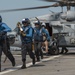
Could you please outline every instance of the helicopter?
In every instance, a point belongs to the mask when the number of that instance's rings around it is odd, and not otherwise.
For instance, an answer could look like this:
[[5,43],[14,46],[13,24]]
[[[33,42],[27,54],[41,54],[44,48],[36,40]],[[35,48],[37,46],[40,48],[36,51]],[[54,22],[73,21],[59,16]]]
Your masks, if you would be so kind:
[[[75,0],[43,0],[41,1],[55,2],[53,5],[43,6],[33,7],[27,8],[13,9],[4,10],[0,10],[1,14],[3,12],[9,12],[20,11],[25,10],[40,9],[45,8],[56,7],[60,6],[62,9],[62,11],[57,13],[53,12],[50,14],[45,15],[36,17],[41,21],[39,22],[43,22],[45,23],[47,28],[49,31],[49,33],[51,37],[50,45],[49,46],[51,50],[50,49],[51,54],[59,54],[59,47],[64,47],[62,46],[71,47],[75,47],[75,37],[74,39],[75,35],[75,29],[74,31],[75,22],[75,11],[71,11],[71,6],[74,7],[75,5]],[[10,33],[8,33],[8,35],[10,38],[10,42],[11,46],[21,47],[21,42],[20,37],[17,33],[17,30],[16,29],[14,30]],[[33,23],[37,20],[34,16],[34,18],[30,18],[30,20],[32,24],[33,28],[34,26],[34,24]],[[63,7],[65,6],[67,7],[67,11],[65,12],[63,11]]]
[[[21,47],[21,43],[20,36],[18,33],[17,26],[12,32],[8,32],[7,34],[9,38],[10,42],[10,45],[14,47]],[[53,21],[51,20],[55,20],[56,19],[52,16],[55,16],[59,14],[57,13],[53,14],[55,13],[50,13],[52,14],[48,14],[36,17],[40,20],[41,23],[45,22],[44,23],[46,24],[47,28],[51,29],[49,31],[50,35],[52,35],[52,27],[49,26],[49,20]],[[35,18],[31,18],[29,19],[31,23],[32,27],[36,26],[34,24],[34,22],[38,20],[34,17]],[[50,18],[51,19],[49,19],[49,18]]]

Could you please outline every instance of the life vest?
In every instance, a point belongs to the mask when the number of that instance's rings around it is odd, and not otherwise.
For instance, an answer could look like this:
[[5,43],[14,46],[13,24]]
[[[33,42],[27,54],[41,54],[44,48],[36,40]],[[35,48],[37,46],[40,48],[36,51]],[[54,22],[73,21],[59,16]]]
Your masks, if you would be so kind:
[[[21,36],[21,38],[22,42],[29,43],[27,42],[32,42],[33,35],[33,31],[32,34],[30,37],[24,36],[25,37]],[[30,29],[32,29],[33,30],[31,26],[26,26],[28,27],[23,27],[23,30],[26,35],[29,34]]]
[[43,30],[43,28],[37,29],[38,28],[34,28],[34,41],[40,42],[44,42],[46,40],[46,36],[42,34],[45,34]]

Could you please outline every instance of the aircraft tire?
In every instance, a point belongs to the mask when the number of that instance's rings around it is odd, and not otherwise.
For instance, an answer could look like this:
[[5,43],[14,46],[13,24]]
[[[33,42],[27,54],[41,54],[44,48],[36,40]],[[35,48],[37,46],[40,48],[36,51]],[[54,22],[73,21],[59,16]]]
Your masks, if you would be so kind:
[[58,55],[59,53],[59,48],[56,46],[52,46],[50,50],[50,54],[53,55]]

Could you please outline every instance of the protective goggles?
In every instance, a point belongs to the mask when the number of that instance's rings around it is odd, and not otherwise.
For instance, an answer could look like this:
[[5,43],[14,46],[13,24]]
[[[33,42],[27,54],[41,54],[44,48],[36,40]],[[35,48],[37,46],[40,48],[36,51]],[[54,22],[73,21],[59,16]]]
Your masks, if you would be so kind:
[[39,25],[39,23],[35,23],[35,25]]
[[22,21],[22,24],[27,23],[26,21]]

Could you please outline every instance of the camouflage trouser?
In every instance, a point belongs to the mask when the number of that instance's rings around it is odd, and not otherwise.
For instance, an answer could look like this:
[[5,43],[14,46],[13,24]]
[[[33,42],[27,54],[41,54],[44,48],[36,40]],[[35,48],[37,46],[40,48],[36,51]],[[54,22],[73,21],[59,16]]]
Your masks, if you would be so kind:
[[1,58],[2,52],[6,55],[11,62],[12,64],[15,60],[15,59],[8,48],[6,42],[4,41],[2,41],[2,44],[0,41],[0,67],[1,65]]
[[42,42],[34,42],[34,47],[36,58],[39,59],[39,56],[43,57],[43,53],[41,48],[42,46]]
[[1,44],[0,46],[0,73],[1,71],[1,61],[2,49]]
[[5,54],[6,52],[6,48],[7,50],[6,45],[6,44],[3,40],[3,44],[2,41],[0,41],[0,72],[1,70],[1,62],[2,50]]
[[34,54],[32,50],[32,43],[28,43],[26,44],[22,44],[21,50],[22,56],[22,61],[26,61],[26,57],[27,51],[31,59],[34,59],[35,58]]

